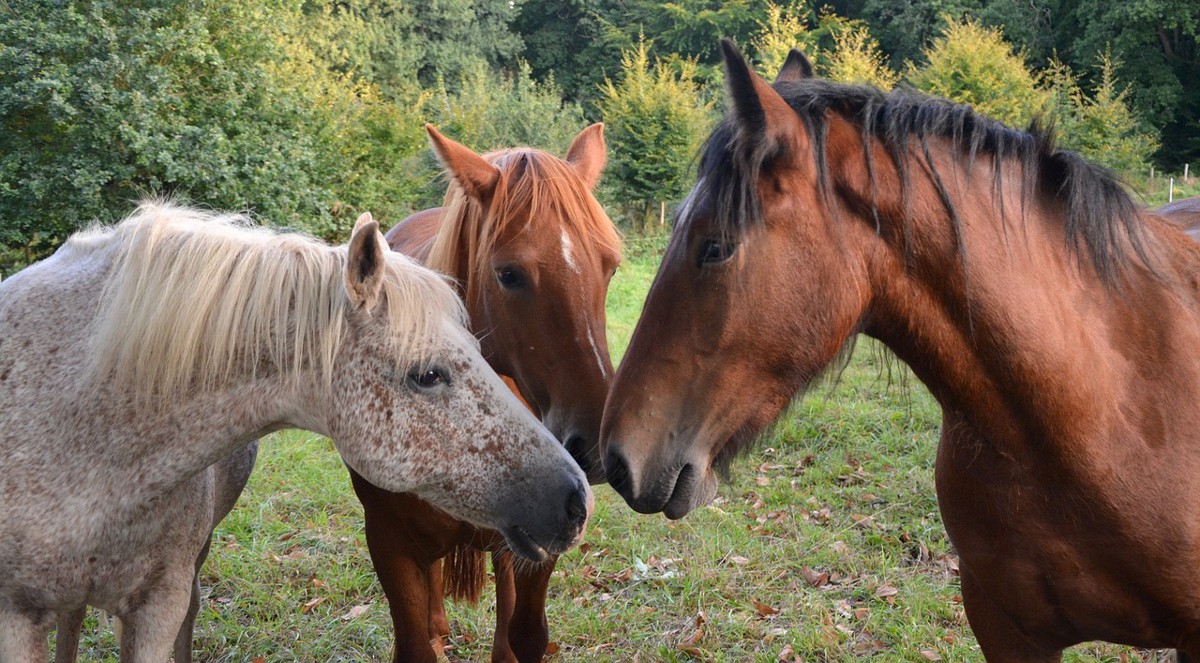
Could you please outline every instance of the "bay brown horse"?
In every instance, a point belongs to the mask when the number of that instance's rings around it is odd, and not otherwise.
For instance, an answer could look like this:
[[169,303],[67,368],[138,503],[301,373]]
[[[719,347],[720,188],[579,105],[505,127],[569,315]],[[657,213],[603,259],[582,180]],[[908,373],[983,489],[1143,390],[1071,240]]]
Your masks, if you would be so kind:
[[[601,124],[583,129],[562,159],[532,148],[514,148],[482,156],[427,127],[431,143],[451,178],[443,207],[420,212],[399,223],[386,235],[391,247],[455,278],[485,357],[561,441],[593,481],[603,476],[598,453],[599,424],[612,372],[606,341],[604,310],[607,286],[620,260],[620,238],[592,194],[606,157]],[[541,661],[550,640],[545,615],[546,592],[555,560],[516,569],[497,534],[456,519],[414,495],[388,492],[370,485],[352,472],[353,485],[365,509],[367,541],[376,571],[388,600],[396,632],[395,661],[434,661],[450,629],[445,615],[442,560],[446,558],[445,579],[450,596],[477,601],[487,576],[483,550],[491,550],[496,579],[497,621],[492,657],[494,661]]]
[[714,497],[719,469],[750,444],[861,333],[879,339],[910,367],[938,400],[944,417],[935,470],[940,512],[960,559],[962,596],[970,624],[988,661],[1051,662],[1076,642],[1102,640],[1200,655],[1200,261],[1200,249],[1172,224],[1138,206],[1110,174],[1073,153],[1056,149],[1047,130],[1014,131],[959,105],[903,91],[888,93],[813,79],[808,61],[794,51],[772,87],[754,73],[731,43],[723,42],[730,109],[702,151],[696,185],[687,198],[609,397],[602,434],[608,480],[636,511],[679,518]]

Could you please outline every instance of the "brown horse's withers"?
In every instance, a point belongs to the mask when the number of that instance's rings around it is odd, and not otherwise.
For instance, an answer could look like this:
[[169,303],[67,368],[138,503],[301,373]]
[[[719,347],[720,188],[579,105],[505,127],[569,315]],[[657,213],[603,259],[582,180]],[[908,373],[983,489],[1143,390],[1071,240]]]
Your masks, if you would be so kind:
[[1114,178],[1077,155],[1054,148],[1048,133],[1015,131],[943,100],[813,80],[808,62],[795,52],[773,87],[752,73],[731,43],[724,46],[732,109],[704,148],[696,184],[683,209],[607,403],[602,436],[608,480],[636,510],[681,517],[714,496],[718,468],[754,439],[860,332],[879,339],[909,365],[937,399],[945,415],[935,472],[939,504],[948,534],[959,553],[964,606],[980,647],[989,661],[1052,662],[1073,644],[1094,639],[1200,654],[1200,369],[1200,249],[1164,217],[1141,210]]
[[[428,128],[432,144],[452,178],[443,207],[415,213],[386,234],[391,247],[455,278],[486,358],[566,447],[593,481],[603,476],[598,451],[599,422],[612,373],[606,342],[604,305],[608,283],[620,259],[620,242],[613,226],[591,194],[606,158],[601,125],[593,125],[578,135],[563,161],[537,149],[517,148],[482,156]],[[496,661],[541,661],[549,641],[544,601],[554,561],[517,568],[497,532],[472,527],[410,494],[391,493],[374,487],[352,472],[353,485],[365,509],[367,541],[375,567],[389,602],[396,633],[395,661],[434,661],[450,631],[443,606],[443,558],[447,593],[456,598],[477,600],[487,575],[482,551],[492,551],[497,591],[497,625],[492,659]]]

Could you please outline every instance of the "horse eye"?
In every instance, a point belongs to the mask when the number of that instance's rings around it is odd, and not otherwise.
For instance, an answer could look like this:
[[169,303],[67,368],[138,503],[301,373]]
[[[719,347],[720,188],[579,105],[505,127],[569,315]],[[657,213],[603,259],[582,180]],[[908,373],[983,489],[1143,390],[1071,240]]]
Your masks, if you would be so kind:
[[501,286],[508,289],[513,289],[521,287],[525,284],[525,278],[522,272],[518,268],[508,266],[496,269],[496,277]]
[[408,378],[411,384],[421,389],[430,389],[448,383],[446,375],[441,369],[435,368],[413,370],[409,373]]
[[708,264],[714,264],[727,261],[732,255],[736,247],[734,243],[729,241],[711,238],[704,241],[700,248],[697,257],[697,266],[702,266]]

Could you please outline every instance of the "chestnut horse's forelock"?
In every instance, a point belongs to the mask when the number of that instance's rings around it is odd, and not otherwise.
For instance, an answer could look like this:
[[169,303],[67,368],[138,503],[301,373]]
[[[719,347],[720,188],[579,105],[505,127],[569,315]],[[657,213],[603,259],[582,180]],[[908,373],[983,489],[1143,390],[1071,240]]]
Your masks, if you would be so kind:
[[[432,269],[462,278],[469,274],[483,276],[491,272],[489,260],[498,238],[520,219],[536,223],[541,216],[539,209],[554,209],[578,241],[572,243],[590,258],[597,251],[603,250],[619,257],[621,253],[621,240],[614,226],[586,186],[567,163],[547,153],[531,148],[513,148],[485,154],[484,158],[499,169],[500,176],[487,209],[466,193],[454,178],[450,178],[443,205],[442,222],[425,264]],[[476,301],[485,279],[466,278],[465,301]],[[465,245],[466,256],[460,252]]]
[[[1063,205],[1065,240],[1080,261],[1088,261],[1106,284],[1115,284],[1127,266],[1129,247],[1144,264],[1154,269],[1145,245],[1137,205],[1111,172],[1069,151],[1056,149],[1053,129],[1035,122],[1027,132],[1015,130],[973,111],[971,107],[900,88],[886,94],[872,87],[840,84],[817,79],[775,84],[775,89],[803,122],[812,153],[818,190],[834,215],[840,207],[828,163],[828,133],[831,114],[859,129],[864,166],[872,198],[870,211],[878,231],[880,211],[877,202],[875,141],[882,145],[899,175],[907,215],[915,158],[929,173],[956,234],[960,260],[966,261],[960,218],[931,151],[936,142],[949,145],[969,173],[977,157],[991,158],[994,190],[998,195],[1006,188],[1002,165],[1015,161],[1021,174],[1022,201],[1039,192]],[[735,116],[728,116],[702,146],[693,201],[684,211],[704,209],[723,236],[737,236],[748,226],[763,221],[757,183],[783,147],[767,142],[760,133],[743,131]],[[1003,223],[1007,213],[997,194],[998,213]]]

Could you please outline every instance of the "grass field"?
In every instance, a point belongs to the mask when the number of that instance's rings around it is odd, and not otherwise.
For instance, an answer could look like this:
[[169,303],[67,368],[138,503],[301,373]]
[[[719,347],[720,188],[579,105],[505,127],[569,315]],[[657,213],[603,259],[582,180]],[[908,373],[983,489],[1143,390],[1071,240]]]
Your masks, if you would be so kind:
[[[717,502],[677,522],[635,514],[607,486],[598,487],[596,509],[585,546],[562,557],[551,590],[549,616],[555,661],[965,661],[982,660],[960,603],[955,557],[939,519],[932,475],[940,418],[936,403],[902,366],[864,338],[838,384],[816,386],[781,423],[771,439],[735,464],[733,482],[722,486]],[[347,474],[327,439],[291,430],[265,440],[254,477],[234,512],[221,526],[202,579],[207,594],[196,631],[199,661],[301,661],[390,660],[391,623],[366,551],[359,506],[350,489]],[[636,251],[619,272],[610,291],[610,343],[615,359],[623,352],[658,259],[652,247]],[[487,661],[494,617],[489,594],[478,606],[451,605],[452,660]],[[1168,660],[1166,655],[1101,645],[1071,651],[1068,661]],[[116,642],[90,619],[84,659],[116,661]]]

